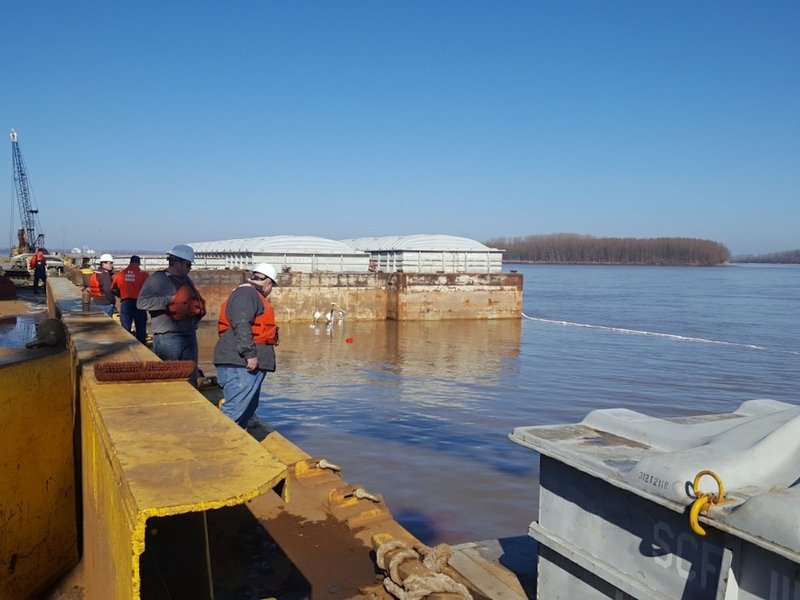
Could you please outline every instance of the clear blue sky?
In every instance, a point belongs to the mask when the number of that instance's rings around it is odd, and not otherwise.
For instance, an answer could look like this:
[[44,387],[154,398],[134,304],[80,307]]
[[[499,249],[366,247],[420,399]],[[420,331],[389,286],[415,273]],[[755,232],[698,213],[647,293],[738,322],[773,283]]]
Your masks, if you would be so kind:
[[162,250],[181,242],[283,234],[314,235],[335,238],[439,232],[478,239],[562,232],[625,237],[687,236],[719,240],[736,253],[761,253],[800,248],[800,2],[716,1],[476,1],[472,0],[336,1],[16,1],[2,2],[0,122],[5,126],[7,210],[0,212],[0,225],[16,214],[8,130],[16,128],[48,247],[88,245],[100,251],[119,249]]

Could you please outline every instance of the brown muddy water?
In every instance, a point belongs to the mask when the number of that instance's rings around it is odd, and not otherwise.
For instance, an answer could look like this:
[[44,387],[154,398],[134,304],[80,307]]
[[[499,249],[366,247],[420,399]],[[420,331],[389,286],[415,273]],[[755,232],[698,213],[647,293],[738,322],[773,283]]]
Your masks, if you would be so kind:
[[[267,376],[262,392],[258,416],[314,456],[324,456],[343,467],[343,476],[348,482],[363,484],[371,493],[382,493],[396,519],[426,543],[454,543],[527,534],[528,523],[535,517],[537,500],[537,455],[508,441],[506,436],[520,421],[499,394],[518,368],[522,325],[521,320],[453,322],[346,322],[332,327],[297,324],[281,325],[281,343],[277,350],[279,370]],[[208,324],[200,329],[201,365],[206,375],[213,373],[210,357],[216,334]]]
[[[258,416],[310,453],[342,465],[344,479],[383,495],[396,518],[426,543],[454,543],[523,535],[536,515],[539,455],[506,439],[514,427],[578,422],[594,409],[626,408],[657,417],[732,412],[743,402],[759,397],[798,404],[800,340],[800,266],[734,266],[710,269],[683,267],[519,266],[526,279],[521,320],[444,322],[343,322],[330,327],[308,324],[282,325],[277,372],[266,377]],[[0,345],[19,346],[32,337],[37,317],[12,318],[0,324]],[[201,366],[209,376],[214,372],[210,359],[216,336],[213,322],[200,327]]]
[[[278,371],[268,375],[262,390],[259,417],[314,456],[324,456],[343,467],[343,477],[351,484],[361,484],[373,493],[382,494],[395,517],[425,543],[453,543],[526,534],[528,523],[536,516],[538,456],[506,440],[513,426],[531,424],[513,408],[520,394],[502,390],[518,378],[522,324],[520,320],[452,322],[344,322],[333,325],[289,324],[281,326],[281,344],[277,350]],[[20,347],[35,337],[37,322],[46,317],[44,298],[24,294],[9,315],[0,315],[0,347]],[[207,376],[215,373],[211,358],[216,336],[215,323],[203,323],[199,331],[202,369]]]
[[[277,372],[268,376],[262,391],[259,416],[311,453],[343,465],[345,479],[384,496],[394,515],[425,543],[453,543],[523,535],[536,517],[539,455],[506,439],[514,427],[579,422],[593,409],[624,408],[662,418],[735,411],[742,402],[759,397],[798,404],[800,340],[800,266],[661,267],[517,265],[524,277],[523,314],[519,320],[494,321],[341,323],[331,327],[296,324],[282,327]],[[204,329],[205,343],[213,346],[213,331]]]

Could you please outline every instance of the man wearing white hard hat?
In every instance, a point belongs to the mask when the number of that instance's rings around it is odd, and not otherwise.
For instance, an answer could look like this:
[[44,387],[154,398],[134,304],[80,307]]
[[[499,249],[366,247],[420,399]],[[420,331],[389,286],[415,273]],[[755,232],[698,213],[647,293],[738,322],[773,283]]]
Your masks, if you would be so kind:
[[99,308],[109,316],[113,314],[115,307],[116,299],[112,291],[113,259],[112,255],[106,253],[101,255],[99,267],[92,273],[89,279],[88,288],[91,298],[91,303]]
[[267,371],[274,372],[276,368],[274,347],[280,342],[273,308],[267,297],[277,283],[277,272],[274,266],[266,263],[253,265],[247,282],[235,288],[221,307],[218,325],[219,338],[214,350],[214,363],[217,369],[217,380],[223,391],[224,401],[221,405],[221,411],[242,427],[247,428],[248,422],[255,416],[261,388]]
[[[151,320],[151,331],[153,335],[153,352],[163,360],[191,360],[198,364],[198,347],[196,333],[199,322],[206,314],[205,301],[189,277],[189,273],[195,260],[194,251],[189,245],[179,244],[166,253],[168,266],[165,270],[155,271],[143,284],[136,303],[137,308],[149,311]],[[197,370],[190,378],[190,383],[197,385]]]

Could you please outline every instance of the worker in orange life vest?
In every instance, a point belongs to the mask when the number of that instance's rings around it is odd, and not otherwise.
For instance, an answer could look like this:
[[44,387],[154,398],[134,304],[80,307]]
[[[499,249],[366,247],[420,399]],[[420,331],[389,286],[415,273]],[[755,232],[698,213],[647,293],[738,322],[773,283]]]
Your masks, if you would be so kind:
[[29,265],[32,270],[33,268],[33,293],[38,295],[38,289],[40,281],[41,281],[44,292],[46,293],[46,288],[47,270],[45,254],[43,248],[38,248],[30,260]]
[[248,281],[234,289],[221,307],[218,325],[219,338],[214,350],[214,363],[217,369],[217,382],[222,387],[225,400],[220,410],[242,427],[247,428],[249,420],[255,416],[261,388],[267,371],[275,372],[276,367],[274,347],[280,342],[273,307],[267,298],[277,283],[277,272],[274,266],[266,263],[260,263],[253,267]]
[[120,298],[120,321],[123,328],[130,332],[135,326],[135,336],[140,342],[145,343],[146,336],[147,311],[136,308],[136,303],[143,285],[149,275],[140,269],[141,259],[138,255],[132,255],[128,266],[114,275],[112,279],[112,292]]
[[88,287],[92,304],[96,306],[109,316],[113,314],[115,307],[116,299],[112,291],[113,259],[111,255],[106,253],[101,255],[100,260],[100,265],[97,270],[90,275]]
[[[153,336],[153,352],[163,360],[191,360],[198,364],[198,348],[196,331],[200,321],[206,313],[204,300],[189,276],[195,257],[194,251],[190,245],[178,244],[166,253],[168,267],[151,274],[142,286],[137,302],[137,308],[150,312],[150,325]],[[197,385],[197,369],[189,379],[190,384]]]

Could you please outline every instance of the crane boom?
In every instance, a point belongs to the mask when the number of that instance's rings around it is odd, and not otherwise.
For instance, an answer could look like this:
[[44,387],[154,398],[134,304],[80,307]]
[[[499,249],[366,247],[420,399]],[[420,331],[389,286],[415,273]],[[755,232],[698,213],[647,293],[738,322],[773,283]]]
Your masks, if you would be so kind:
[[38,223],[38,209],[33,203],[26,169],[18,142],[18,133],[12,128],[10,135],[12,146],[13,167],[16,195],[20,216],[21,227],[18,231],[18,240],[17,253],[33,252],[36,248],[44,248],[44,236]]

